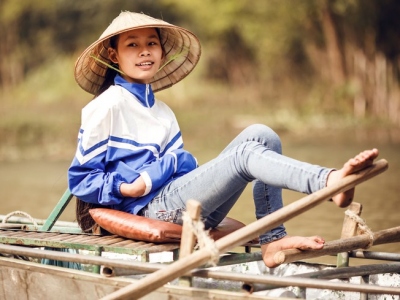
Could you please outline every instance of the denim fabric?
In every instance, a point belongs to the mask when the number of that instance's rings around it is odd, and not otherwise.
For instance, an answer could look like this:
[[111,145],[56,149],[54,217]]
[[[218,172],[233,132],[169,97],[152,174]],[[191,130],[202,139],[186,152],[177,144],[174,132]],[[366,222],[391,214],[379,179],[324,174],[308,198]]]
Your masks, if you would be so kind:
[[[182,224],[182,212],[186,207],[185,202],[190,199],[195,199],[201,203],[203,220],[207,229],[216,227],[227,215],[242,193],[248,183],[253,182],[253,195],[257,220],[277,210],[282,208],[282,188],[288,189],[308,194],[312,193],[326,186],[327,176],[332,169],[325,168],[298,161],[282,155],[280,138],[275,132],[265,125],[252,125],[243,131],[214,159],[163,187],[156,196],[140,213],[150,218]],[[264,244],[281,238],[287,235],[283,224],[260,236],[260,243]]]

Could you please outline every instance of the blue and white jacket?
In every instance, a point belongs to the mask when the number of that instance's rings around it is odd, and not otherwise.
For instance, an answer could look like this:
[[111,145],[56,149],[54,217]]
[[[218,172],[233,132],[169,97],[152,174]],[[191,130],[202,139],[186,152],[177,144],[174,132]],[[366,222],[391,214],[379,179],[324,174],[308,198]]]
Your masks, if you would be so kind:
[[[126,82],[121,76],[117,75],[115,79],[115,84],[89,103],[82,111],[81,126],[78,137],[78,145],[76,153],[68,172],[69,189],[73,195],[88,203],[100,204],[115,209],[135,214],[152,200],[159,190],[169,182],[191,171],[197,167],[197,161],[191,154],[183,149],[183,142],[179,126],[172,110],[163,102],[156,100],[149,84],[135,84]],[[120,185],[125,182],[131,183],[140,176],[144,178],[146,190],[144,195],[137,198],[123,197],[120,192]]]

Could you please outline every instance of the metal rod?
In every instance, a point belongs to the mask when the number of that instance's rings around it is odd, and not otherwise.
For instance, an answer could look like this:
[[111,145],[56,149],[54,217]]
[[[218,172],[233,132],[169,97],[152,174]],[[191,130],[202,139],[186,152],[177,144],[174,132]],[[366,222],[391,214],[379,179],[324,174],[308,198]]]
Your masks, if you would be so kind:
[[383,294],[400,295],[400,288],[368,285],[360,285],[345,283],[327,281],[322,279],[300,278],[291,276],[285,277],[279,277],[271,275],[264,275],[240,274],[229,272],[220,272],[205,270],[199,270],[193,275],[203,277],[207,276],[210,278],[219,279],[223,279],[248,282],[262,284],[267,284],[274,287],[285,286],[294,286],[310,288],[324,289],[359,292],[366,292],[378,294]]
[[50,215],[49,216],[46,220],[41,228],[42,231],[49,231],[55,224],[59,217],[68,205],[73,196],[69,190],[68,188],[67,188],[60,200],[54,208]]
[[[12,216],[7,221],[7,225],[8,223],[17,224],[32,224],[32,222],[23,217]],[[64,221],[56,221],[55,225],[59,226],[68,227],[79,228],[79,226],[76,222]],[[44,224],[46,220],[33,218],[35,219],[33,219],[38,225],[42,225]],[[7,215],[0,215],[0,221],[1,223],[6,216]]]
[[145,273],[150,273],[155,271],[166,266],[159,264],[148,264],[142,262],[110,259],[103,257],[78,254],[74,254],[63,252],[58,252],[49,250],[45,250],[34,248],[29,248],[25,247],[2,244],[0,244],[0,253],[17,255],[38,258],[50,259],[62,261],[73,262],[85,264],[102,265],[108,265],[118,267],[132,268],[136,269]]
[[379,260],[398,261],[400,261],[400,254],[396,253],[380,252],[372,251],[354,250],[349,252],[349,256],[356,258],[361,258]]
[[10,224],[8,223],[4,224],[0,223],[0,229],[15,229],[22,230],[24,225],[20,224]]
[[332,279],[347,278],[359,276],[388,273],[400,273],[400,263],[388,263],[386,264],[377,264],[367,265],[348,267],[343,267],[332,269],[322,270],[314,272],[306,273],[295,275],[293,277],[311,278],[326,279]]
[[[60,226],[54,225],[50,230],[46,232],[54,232],[67,233],[71,233],[78,234],[83,233],[80,227],[68,226]],[[23,228],[21,229],[28,231],[42,231],[40,226],[37,227],[33,225],[23,225]]]

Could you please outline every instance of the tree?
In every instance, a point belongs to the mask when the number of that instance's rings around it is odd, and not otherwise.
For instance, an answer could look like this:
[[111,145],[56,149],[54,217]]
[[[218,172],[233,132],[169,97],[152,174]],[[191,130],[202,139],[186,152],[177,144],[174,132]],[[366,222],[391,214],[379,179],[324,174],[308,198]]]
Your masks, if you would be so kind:
[[[173,7],[182,14],[207,45],[208,75],[215,76],[234,86],[243,85],[256,81],[260,82],[259,89],[265,88],[270,80],[275,83],[290,80],[301,81],[305,83],[314,82],[318,84],[325,82],[326,95],[323,99],[324,105],[328,111],[336,111],[340,113],[352,112],[355,117],[376,116],[386,118],[400,125],[399,57],[400,41],[398,33],[400,29],[400,2],[393,0],[324,0],[292,1],[270,0],[266,1],[194,0],[187,2],[172,0],[162,0],[162,2]],[[339,93],[341,101],[336,100]],[[272,84],[272,89],[276,88],[276,84]]]
[[214,79],[235,88],[251,87],[259,92],[273,93],[277,98],[277,85],[281,86],[280,91],[287,91],[296,86],[304,86],[302,97],[291,104],[306,107],[307,98],[306,91],[315,89],[318,85],[323,85],[326,92],[321,98],[318,109],[330,112],[351,113],[358,117],[371,116],[383,116],[400,125],[399,81],[400,21],[400,2],[392,0],[308,0],[295,2],[287,0],[245,0],[241,1],[223,0],[146,0],[129,1],[119,0],[106,0],[77,1],[63,0],[25,1],[1,0],[0,5],[0,31],[3,41],[0,45],[0,87],[5,88],[14,86],[20,82],[33,70],[50,60],[56,61],[60,55],[70,55],[80,51],[97,38],[105,27],[121,10],[140,11],[190,29],[200,37],[204,48],[202,62],[205,67],[205,78]]

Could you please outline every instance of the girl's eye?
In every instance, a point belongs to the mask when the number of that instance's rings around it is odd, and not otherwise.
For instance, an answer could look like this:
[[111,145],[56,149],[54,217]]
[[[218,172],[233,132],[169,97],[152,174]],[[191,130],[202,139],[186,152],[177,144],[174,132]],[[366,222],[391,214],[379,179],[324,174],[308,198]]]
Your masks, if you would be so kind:
[[128,43],[128,47],[134,47],[138,46],[134,43],[130,43],[129,45]]

